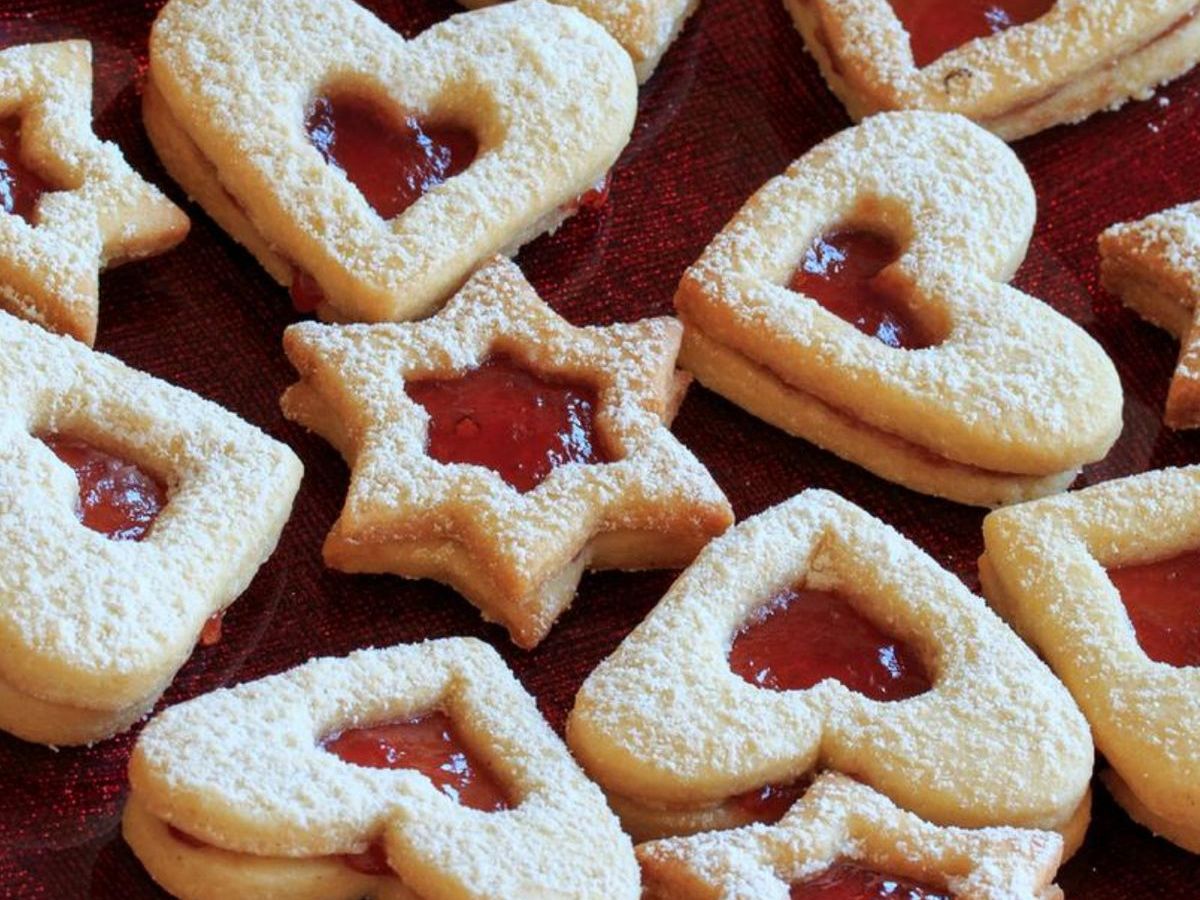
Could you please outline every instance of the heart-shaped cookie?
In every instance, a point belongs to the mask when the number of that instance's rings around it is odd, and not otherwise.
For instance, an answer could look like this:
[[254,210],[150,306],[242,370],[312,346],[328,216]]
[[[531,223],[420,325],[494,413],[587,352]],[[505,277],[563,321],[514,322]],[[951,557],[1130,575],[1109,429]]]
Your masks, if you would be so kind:
[[579,208],[574,201],[604,177],[628,139],[636,110],[636,83],[629,57],[602,28],[575,10],[531,0],[460,14],[407,41],[350,0],[171,0],[160,13],[152,32],[144,115],[149,134],[168,170],[227,231],[254,253],[273,276],[326,319],[378,321],[426,316],[463,283],[475,266],[497,252],[511,253]]
[[199,697],[161,713],[143,730],[130,761],[131,791],[124,819],[124,836],[157,882],[184,900],[282,896],[315,900],[407,900],[414,897],[488,897],[637,898],[639,883],[633,849],[595,785],[589,782],[500,657],[479,640],[455,638],[314,660],[285,673]]
[[1200,728],[1200,488],[1200,466],[1144,473],[992,514],[984,522],[986,550],[979,566],[987,599],[1034,645],[1070,690],[1091,725],[1097,746],[1110,766],[1101,776],[1132,818],[1194,853],[1200,850],[1200,751],[1195,737]]
[[[1077,847],[1087,823],[1093,750],[1087,726],[1067,692],[1041,661],[961,582],[891,528],[833,493],[811,490],[740,524],[708,545],[652,612],[584,682],[567,723],[568,743],[637,839],[729,827],[767,818],[758,801],[775,786],[787,786],[822,767],[853,775],[932,823],[970,827],[1012,825],[1062,831],[1069,848]],[[866,669],[862,656],[883,668],[876,683],[846,685]],[[795,668],[813,663],[818,677],[800,681]],[[820,607],[831,599],[841,603],[830,617]],[[746,640],[758,646],[745,655]]]
[[1200,59],[1200,21],[1195,0],[994,0],[986,3],[975,0],[783,0],[827,82],[856,120],[884,110],[915,109],[961,113],[1010,141],[1062,123],[1076,122],[1134,98],[1145,99],[1156,86],[1184,74]]
[[1083,464],[1103,458],[1122,429],[1122,390],[1116,371],[1101,347],[1081,328],[1045,304],[1007,285],[1024,256],[1035,222],[1035,196],[1028,177],[1011,148],[961,116],[920,112],[881,114],[820,144],[753,195],[683,277],[674,301],[686,330],[680,362],[703,383],[753,414],[888,479],[917,490],[970,504],[999,505],[1064,490]]
[[[127,727],[147,712],[191,653],[207,620],[239,596],[276,544],[299,485],[302,466],[291,450],[217,405],[124,365],[77,342],[0,313],[0,461],[0,727],[30,741],[57,744],[92,743]],[[137,533],[115,534],[81,510],[81,467],[63,463],[90,448],[105,453],[98,458],[110,490],[126,491],[137,468],[161,483],[167,501],[155,517],[139,516]]]
[[[608,0],[553,0],[563,5],[574,7],[602,25],[631,56],[640,83],[650,78],[665,52],[678,35],[687,19],[697,8],[700,0],[625,0],[619,4]],[[500,0],[460,0],[465,7],[476,8],[492,5]]]

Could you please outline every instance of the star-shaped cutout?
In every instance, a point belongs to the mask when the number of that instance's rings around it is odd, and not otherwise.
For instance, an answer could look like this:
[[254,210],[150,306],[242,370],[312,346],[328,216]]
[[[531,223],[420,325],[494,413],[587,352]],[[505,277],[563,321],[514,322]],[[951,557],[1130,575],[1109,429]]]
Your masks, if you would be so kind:
[[[675,319],[659,318],[605,327],[573,327],[540,299],[515,265],[498,257],[478,271],[438,315],[422,322],[342,326],[301,323],[286,330],[283,346],[302,379],[282,397],[284,414],[328,439],[353,468],[347,501],[324,546],[326,563],[345,572],[389,572],[409,577],[430,577],[450,584],[479,607],[486,618],[503,623],[517,645],[535,647],[570,602],[584,568],[638,569],[682,566],[733,521],[729,503],[709,473],[667,429],[687,384],[674,369],[682,332]],[[614,461],[595,464],[570,462],[557,466],[534,489],[521,493],[495,471],[480,465],[438,462],[426,452],[429,413],[406,393],[406,382],[460,377],[499,353],[545,379],[589,384],[596,391],[595,431]]]
[[0,52],[0,120],[19,123],[19,161],[49,186],[27,219],[0,206],[0,308],[91,344],[95,339],[98,312],[98,274],[105,267],[165,251],[184,239],[190,226],[187,216],[133,170],[115,144],[101,141],[91,129],[92,72],[90,43],[78,40],[14,47]]

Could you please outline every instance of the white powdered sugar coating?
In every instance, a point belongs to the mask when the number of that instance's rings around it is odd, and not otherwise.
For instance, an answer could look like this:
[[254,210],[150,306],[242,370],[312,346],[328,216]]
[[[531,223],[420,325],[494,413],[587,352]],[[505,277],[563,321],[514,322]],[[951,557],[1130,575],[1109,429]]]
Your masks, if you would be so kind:
[[[1103,457],[1121,430],[1122,390],[1111,360],[1087,333],[1045,304],[1004,284],[1024,257],[1036,213],[1033,190],[1019,160],[1002,142],[960,116],[906,111],[880,115],[819,145],[758,191],[708,247],[683,280],[675,301],[686,326],[769,369],[779,380],[872,427],[958,463],[1010,474],[1051,475]],[[879,230],[891,236],[904,251],[879,281],[908,302],[917,316],[944,336],[935,346],[914,350],[894,350],[784,285],[814,237],[842,225]]]
[[1171,558],[1200,547],[1200,466],[1149,472],[991,514],[984,523],[986,554],[980,568],[988,598],[1041,653],[1070,690],[1090,724],[1099,750],[1140,804],[1164,820],[1155,829],[1194,848],[1200,844],[1200,758],[1194,737],[1200,726],[1200,669],[1156,663],[1142,649],[1121,598],[1105,569]]
[[[352,0],[172,0],[161,13],[151,35],[150,80],[172,118],[170,126],[185,133],[271,253],[312,274],[327,298],[326,316],[359,321],[408,319],[430,314],[484,260],[534,236],[561,219],[560,210],[602,178],[627,142],[636,112],[636,82],[629,57],[602,28],[575,10],[532,0],[456,15],[407,42]],[[356,93],[417,116],[459,123],[475,131],[480,153],[465,171],[430,190],[398,217],[385,222],[341,171],[325,162],[305,133],[306,110],[318,95],[327,91]],[[183,183],[197,177],[189,171],[175,172]]]
[[[1064,828],[1085,798],[1092,767],[1091,735],[1067,692],[1025,645],[963,585],[895,531],[832,493],[811,490],[745,522],[710,544],[647,618],[583,684],[568,723],[568,742],[589,773],[609,792],[643,808],[695,809],[768,784],[788,783],[818,765],[857,775],[902,805],[935,822],[972,827],[1001,824],[1049,828]],[[727,658],[733,635],[753,609],[784,588],[796,585],[841,591],[865,617],[915,648],[933,678],[930,691],[900,702],[875,702],[831,679],[805,691],[775,692],[754,687],[730,671]]]
[[91,129],[91,46],[85,41],[66,42],[18,46],[0,51],[0,118],[21,115],[21,157],[54,188],[39,201],[32,224],[18,215],[0,212],[0,308],[91,344],[95,337],[98,305],[98,271],[113,262],[164,251],[184,238],[189,220],[160,193],[132,170],[117,145],[99,140]]
[[[157,696],[189,655],[206,619],[236,598],[275,545],[299,484],[301,465],[291,450],[214,404],[80,345],[0,312],[0,384],[6,403],[0,414],[0,540],[7,549],[0,575],[0,682],[5,688],[0,710],[6,728],[22,733],[21,707],[10,691],[52,704],[117,714],[126,707],[143,707]],[[84,527],[75,517],[78,488],[74,474],[35,435],[60,432],[131,460],[165,483],[170,498],[143,541],[113,541]]]
[[[316,659],[285,673],[209,694],[169,709],[147,725],[134,750],[130,771],[133,798],[153,815],[210,844],[242,853],[298,858],[363,851],[371,841],[381,838],[406,885],[429,885],[430,894],[444,894],[447,885],[485,885],[494,896],[637,897],[638,877],[631,846],[595,785],[588,781],[494,649],[472,639],[456,638],[385,649],[360,650],[347,657]],[[413,718],[433,709],[446,711],[473,756],[485,764],[514,800],[510,809],[494,812],[474,810],[439,792],[425,776],[411,769],[380,769],[349,764],[321,748],[322,738],[349,728]]]
[[776,826],[758,825],[642,844],[637,849],[650,897],[691,898],[718,896],[726,900],[787,900],[789,885],[815,877],[836,862],[849,861],[953,891],[958,900],[1051,900],[1062,895],[1051,883],[1062,851],[1062,838],[1052,833],[1004,828],[972,830],[937,827],[895,806],[884,796],[843,775],[822,775]]
[[[731,519],[728,503],[709,473],[665,426],[674,411],[679,324],[667,317],[605,327],[573,328],[540,300],[513,263],[498,259],[481,269],[436,317],[419,323],[341,326],[298,324],[286,332],[285,349],[303,379],[283,399],[284,412],[333,440],[353,468],[347,501],[329,542],[359,544],[444,539],[463,545],[479,566],[490,569],[500,588],[526,594],[557,575],[599,535],[616,532],[659,533],[686,546],[721,532]],[[606,464],[566,463],[555,468],[533,491],[520,493],[495,472],[480,466],[438,463],[424,451],[428,413],[405,393],[406,380],[458,375],[481,365],[492,353],[503,353],[541,373],[597,389],[596,430],[616,457]]]
[[[699,0],[552,0],[558,3],[576,8],[602,25],[632,57],[639,82],[648,80],[667,49],[679,33],[687,19],[699,5]],[[465,6],[476,8],[494,4],[499,0],[460,0]]]
[[1034,21],[965,43],[922,68],[915,66],[909,34],[887,0],[784,0],[811,52],[817,58],[827,81],[857,119],[881,110],[908,108],[964,113],[1010,141],[1056,124],[1077,121],[1103,109],[1117,107],[1131,98],[1148,99],[1156,86],[1188,71],[1200,56],[1200,25],[1195,16],[1196,0],[1148,0],[1132,4],[1121,0],[1058,0],[1046,14]]

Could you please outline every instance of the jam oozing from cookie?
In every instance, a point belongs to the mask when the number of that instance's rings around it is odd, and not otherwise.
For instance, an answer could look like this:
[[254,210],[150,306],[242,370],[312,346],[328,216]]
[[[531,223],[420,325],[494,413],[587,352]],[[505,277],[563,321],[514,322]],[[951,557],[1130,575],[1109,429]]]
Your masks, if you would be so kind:
[[815,300],[832,313],[889,346],[898,349],[919,349],[933,344],[919,320],[902,303],[877,284],[876,275],[900,257],[901,249],[893,240],[876,232],[858,229],[840,229],[821,235],[811,245],[789,283],[791,289]]
[[202,629],[199,639],[200,646],[209,647],[214,646],[221,641],[223,633],[223,621],[226,610],[220,610],[207,619]]
[[111,539],[137,541],[143,539],[166,503],[166,490],[149,474],[133,463],[105,452],[83,441],[51,434],[40,439],[65,463],[75,472],[79,487],[78,517],[83,525]]
[[401,214],[426,192],[465,170],[475,158],[479,144],[471,130],[452,124],[425,122],[412,115],[398,120],[370,101],[350,96],[323,97],[314,102],[306,122],[309,140],[329,163],[340,168],[382,218],[390,219]]
[[729,657],[731,669],[750,684],[776,691],[808,689],[826,678],[835,678],[852,690],[879,701],[902,700],[925,692],[932,686],[920,659],[907,644],[884,633],[860,614],[838,593],[799,588],[784,590],[753,612],[734,638]]
[[563,211],[569,215],[582,211],[598,211],[608,204],[612,181],[611,171],[606,174],[589,189],[563,207]]
[[1119,567],[1108,570],[1109,577],[1120,594],[1142,649],[1153,660],[1175,666],[1200,666],[1200,551],[1186,553],[1163,561]]
[[954,900],[953,895],[945,890],[892,875],[883,874],[852,863],[836,863],[820,875],[793,884],[790,889],[790,900]]
[[550,381],[525,369],[507,356],[495,356],[460,377],[407,382],[406,393],[430,415],[427,453],[442,463],[469,463],[490,468],[521,493],[534,489],[558,466],[571,462],[588,464],[612,461],[599,442],[595,421],[598,399],[596,390],[584,384]]
[[289,291],[296,312],[307,313],[316,311],[325,301],[325,295],[317,281],[309,274],[301,269],[294,269]]
[[426,776],[438,790],[465,806],[482,811],[497,811],[509,808],[508,797],[489,770],[470,753],[459,738],[453,722],[444,712],[435,711],[411,720],[343,731],[321,742],[323,749],[352,764],[371,768],[414,769]]
[[1052,8],[1056,0],[890,0],[893,8],[908,33],[916,66],[923,67],[933,62],[948,52],[978,37],[984,37],[1039,19]]
[[792,783],[767,785],[731,798],[732,802],[746,813],[756,822],[771,824],[779,821],[799,798],[806,792],[811,783],[812,779],[806,776]]
[[21,126],[19,118],[0,120],[0,210],[20,216],[30,222],[41,195],[53,189],[48,183],[24,164],[20,158],[21,138]]

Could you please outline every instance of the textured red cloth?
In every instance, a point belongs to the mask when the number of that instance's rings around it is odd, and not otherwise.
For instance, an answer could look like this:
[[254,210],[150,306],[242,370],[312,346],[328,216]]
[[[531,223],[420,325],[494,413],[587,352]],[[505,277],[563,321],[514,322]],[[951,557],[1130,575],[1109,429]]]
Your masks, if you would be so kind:
[[[277,398],[294,377],[279,348],[282,329],[296,319],[285,293],[197,209],[187,244],[169,254],[104,275],[98,348],[227,406],[297,448],[308,472],[279,550],[228,614],[222,643],[197,650],[164,698],[169,704],[224,685],[278,672],[317,655],[446,635],[479,635],[500,649],[558,729],[583,678],[649,610],[671,582],[673,573],[586,576],[576,603],[535,653],[520,652],[451,589],[389,577],[350,577],[323,568],[319,547],[342,502],[347,480],[344,464],[324,442],[282,419]],[[581,216],[522,251],[520,262],[547,300],[576,323],[603,323],[669,312],[678,277],[755,188],[849,120],[824,84],[777,0],[706,0],[645,90],[633,139],[618,166],[608,208]],[[1173,341],[1098,290],[1095,236],[1107,225],[1200,197],[1199,74],[1161,91],[1160,98],[1017,144],[1038,189],[1041,213],[1034,243],[1017,283],[1086,327],[1115,358],[1127,392],[1125,434],[1108,460],[1085,473],[1083,484],[1170,464],[1200,461],[1200,437],[1167,432],[1160,417],[1176,353]],[[0,735],[0,895],[4,897],[132,898],[161,896],[118,835],[125,765],[134,735],[127,734],[93,748],[55,752]],[[975,588],[981,512],[898,489],[768,426],[698,387],[685,403],[674,430],[712,470],[744,518],[812,486],[831,487],[899,528]],[[0,5],[0,46],[72,37],[90,38],[96,55],[95,115],[99,134],[119,142],[134,166],[182,200],[159,166],[139,123],[139,92],[148,28],[159,3],[140,0],[4,0]],[[1100,791],[1089,842],[1059,879],[1070,896],[1089,900],[1196,897],[1200,861],[1130,823]],[[367,4],[410,36],[457,9],[447,0],[377,0]]]

